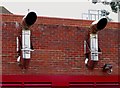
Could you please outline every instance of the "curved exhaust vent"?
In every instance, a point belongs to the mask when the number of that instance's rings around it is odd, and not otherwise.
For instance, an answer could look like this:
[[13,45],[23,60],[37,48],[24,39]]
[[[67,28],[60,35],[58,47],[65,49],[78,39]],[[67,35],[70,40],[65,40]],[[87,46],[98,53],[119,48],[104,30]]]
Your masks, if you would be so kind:
[[107,18],[102,18],[102,20],[101,18],[97,24],[97,29],[100,30],[104,29],[106,27],[107,23]]
[[29,12],[23,19],[22,24],[25,28],[25,26],[29,27],[35,23],[37,19],[37,16],[35,12]]
[[34,24],[37,18],[37,16],[35,12],[31,12],[29,13],[28,13],[25,19],[26,24],[30,26]]
[[96,33],[101,30],[105,28],[108,22],[107,18],[105,17],[102,18],[97,21],[94,21],[91,26],[91,29],[93,33]]

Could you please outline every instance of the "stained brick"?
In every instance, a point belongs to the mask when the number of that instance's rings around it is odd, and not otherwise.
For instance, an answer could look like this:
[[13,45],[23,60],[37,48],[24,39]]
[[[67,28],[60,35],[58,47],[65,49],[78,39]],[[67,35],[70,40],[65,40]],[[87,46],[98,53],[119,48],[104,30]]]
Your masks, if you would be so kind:
[[17,56],[16,47],[16,38],[19,34],[19,31],[21,28],[20,24],[23,16],[15,15],[2,15],[3,20],[2,25],[2,64],[3,74],[54,74],[72,74],[93,75],[103,75],[101,66],[102,67],[105,63],[110,63],[113,65],[115,65],[113,69],[113,73],[111,74],[118,74],[118,59],[120,56],[119,51],[120,51],[119,47],[120,43],[119,44],[120,39],[119,34],[118,34],[120,30],[119,23],[114,23],[112,22],[107,25],[106,29],[102,30],[99,34],[99,45],[102,51],[102,53],[99,57],[99,61],[97,65],[94,70],[91,70],[87,69],[84,63],[85,58],[84,53],[84,41],[86,37],[89,27],[92,22],[93,21],[82,20],[68,19],[56,18],[42,17],[38,17],[36,24],[31,27],[32,35],[32,39],[33,47],[35,51],[32,52],[32,58],[31,58],[29,67],[26,73],[22,73],[22,72],[21,68],[17,65],[16,60],[16,54]]

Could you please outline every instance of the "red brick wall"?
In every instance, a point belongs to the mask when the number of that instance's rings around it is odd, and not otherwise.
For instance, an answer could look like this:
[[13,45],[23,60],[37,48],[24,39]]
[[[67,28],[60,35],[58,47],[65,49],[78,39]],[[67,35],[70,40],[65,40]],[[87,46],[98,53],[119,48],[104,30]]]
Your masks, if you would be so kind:
[[96,67],[92,70],[87,69],[84,63],[85,58],[84,54],[84,50],[83,45],[84,47],[84,42],[87,32],[88,29],[92,21],[83,20],[65,19],[42,17],[38,17],[36,24],[31,27],[32,35],[32,40],[34,51],[32,52],[32,56],[28,70],[27,69],[25,73],[22,72],[21,68],[17,65],[16,60],[16,54],[17,56],[16,47],[16,38],[18,35],[18,30],[16,30],[20,28],[20,25],[16,25],[16,24],[21,22],[22,18],[22,16],[12,15],[3,15],[2,18],[3,22],[1,23],[2,25],[2,73],[5,74],[68,74],[73,75],[71,74],[84,75],[106,75],[106,74],[102,72],[102,67],[105,63],[109,63],[113,65],[113,71],[112,75],[118,75],[118,50],[119,52],[118,47],[119,40],[118,42],[119,33],[118,35],[119,28],[118,23],[109,23],[106,28],[100,32],[99,33],[99,42],[102,53],[99,58],[99,61]]
[[[119,65],[118,63],[119,68],[117,69],[119,69],[118,74],[119,72],[119,83],[120,81],[120,30],[118,32],[118,61]],[[119,24],[119,29],[120,29],[120,25]]]

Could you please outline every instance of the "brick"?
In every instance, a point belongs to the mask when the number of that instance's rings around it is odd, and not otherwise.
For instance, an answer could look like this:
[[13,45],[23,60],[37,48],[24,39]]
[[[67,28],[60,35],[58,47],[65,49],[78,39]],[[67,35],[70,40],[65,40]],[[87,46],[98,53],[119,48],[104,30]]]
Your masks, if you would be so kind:
[[[116,23],[112,22],[107,25],[106,29],[105,29],[98,33],[99,35],[99,45],[102,51],[102,53],[99,57],[99,61],[97,65],[94,70],[91,70],[87,69],[84,63],[85,58],[84,51],[84,41],[86,37],[89,28],[92,21],[82,20],[68,19],[56,18],[42,17],[38,17],[37,22],[31,28],[32,34],[32,38],[31,40],[33,44],[33,47],[35,51],[32,52],[32,57],[30,61],[29,67],[26,73],[23,73],[19,66],[16,63],[16,54],[17,56],[16,49],[16,38],[19,34],[19,32],[21,28],[20,24],[23,16],[15,15],[2,15],[3,20],[2,25],[2,66],[3,74],[31,74],[69,74],[74,75],[72,74],[83,75],[103,75],[101,66],[102,67],[105,63],[110,63],[114,66],[112,75],[113,74],[114,75],[118,74],[118,59],[120,56],[119,51],[120,51],[119,47],[120,43],[119,44],[120,39],[120,35],[118,33],[120,32],[119,27],[119,23]],[[18,22],[18,24],[15,23]]]

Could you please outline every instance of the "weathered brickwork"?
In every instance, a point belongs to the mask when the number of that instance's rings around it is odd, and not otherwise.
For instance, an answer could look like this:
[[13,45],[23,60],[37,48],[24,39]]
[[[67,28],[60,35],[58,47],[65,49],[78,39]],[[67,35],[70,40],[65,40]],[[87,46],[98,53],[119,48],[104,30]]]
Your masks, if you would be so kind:
[[29,68],[25,71],[27,72],[23,73],[22,69],[17,65],[16,60],[17,53],[16,50],[16,38],[19,34],[20,27],[21,29],[20,23],[22,19],[22,16],[14,15],[3,15],[2,18],[3,21],[1,22],[2,28],[2,73],[4,74],[65,74],[74,75],[72,74],[79,75],[106,75],[106,74],[102,72],[102,68],[105,63],[109,63],[113,65],[113,70],[112,75],[118,75],[118,70],[119,64],[118,66],[118,61],[120,57],[120,48],[119,50],[120,42],[120,37],[119,32],[120,28],[118,23],[114,23],[112,22],[107,25],[106,29],[103,30],[99,32],[99,45],[103,53],[99,55],[99,60],[97,65],[93,70],[89,70],[85,65],[84,60],[85,60],[84,51],[84,41],[86,37],[89,27],[92,22],[93,21],[82,20],[66,19],[56,18],[38,17],[37,22],[31,28],[32,33],[32,37],[31,42],[32,40],[34,50],[32,53],[32,57],[30,61]]

